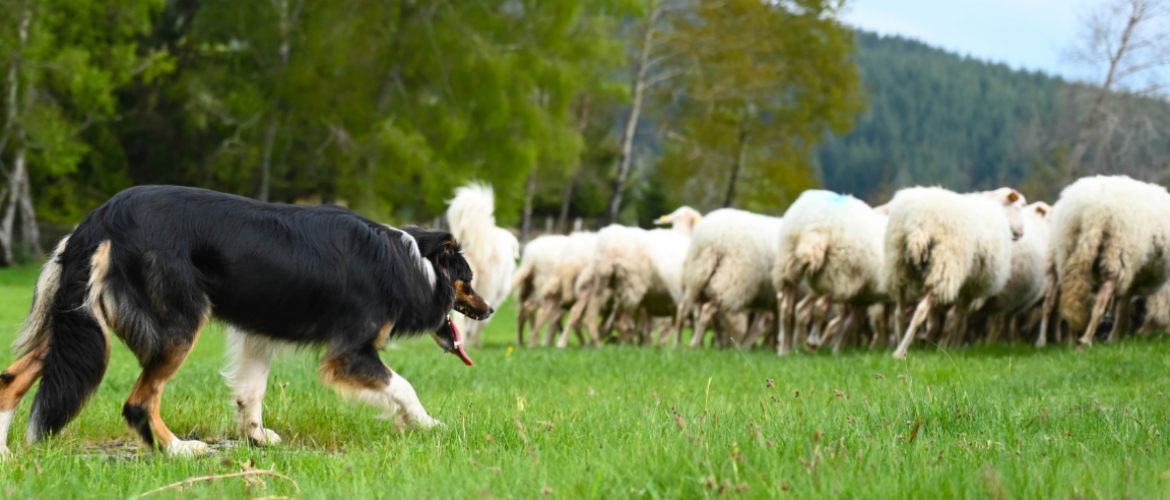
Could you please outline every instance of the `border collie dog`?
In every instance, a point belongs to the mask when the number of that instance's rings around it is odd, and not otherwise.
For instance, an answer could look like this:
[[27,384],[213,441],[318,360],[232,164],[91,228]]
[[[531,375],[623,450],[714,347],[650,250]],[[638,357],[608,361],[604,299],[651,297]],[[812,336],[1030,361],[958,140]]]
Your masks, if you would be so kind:
[[495,311],[471,289],[472,273],[454,238],[449,233],[413,227],[397,229],[370,221],[343,207],[271,204],[201,189],[167,186],[144,186],[125,190],[94,211],[57,246],[37,281],[31,313],[16,347],[22,356],[0,375],[0,453],[7,454],[6,435],[19,401],[39,377],[42,381],[31,411],[28,438],[32,442],[59,431],[76,415],[101,382],[109,360],[112,332],[137,356],[143,371],[124,406],[123,416],[146,444],[172,455],[200,455],[208,449],[204,442],[178,440],[159,416],[163,388],[181,366],[211,316],[228,323],[230,366],[227,376],[237,402],[240,435],[261,446],[279,442],[279,436],[262,426],[261,406],[272,356],[279,345],[319,345],[325,349],[319,372],[324,381],[343,393],[384,409],[388,416],[413,429],[439,425],[422,407],[410,383],[381,362],[378,352],[390,338],[430,332],[442,348],[471,365],[459,334],[447,315],[453,309],[473,319],[486,319]]

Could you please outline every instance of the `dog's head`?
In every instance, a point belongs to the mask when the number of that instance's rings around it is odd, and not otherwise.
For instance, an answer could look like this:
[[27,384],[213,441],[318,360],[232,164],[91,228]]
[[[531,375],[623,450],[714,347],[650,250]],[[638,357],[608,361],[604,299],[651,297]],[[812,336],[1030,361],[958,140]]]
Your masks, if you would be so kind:
[[[435,286],[445,288],[437,291],[446,292],[451,301],[449,307],[469,318],[482,321],[487,319],[495,312],[489,303],[475,292],[471,284],[473,277],[470,265],[464,257],[459,244],[450,233],[413,227],[406,230],[418,243],[421,256],[433,266],[436,275]],[[463,350],[462,339],[458,330],[448,317],[435,333],[436,340],[445,351],[457,354],[469,366],[472,362]]]

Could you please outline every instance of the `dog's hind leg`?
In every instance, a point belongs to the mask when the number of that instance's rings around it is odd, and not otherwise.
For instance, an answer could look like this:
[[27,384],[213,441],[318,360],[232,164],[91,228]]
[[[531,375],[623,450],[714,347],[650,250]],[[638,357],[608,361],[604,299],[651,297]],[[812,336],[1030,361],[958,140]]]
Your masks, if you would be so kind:
[[443,424],[429,416],[421,404],[414,389],[406,379],[394,372],[381,361],[376,348],[372,345],[367,345],[348,352],[331,352],[327,354],[319,369],[322,379],[340,393],[384,410],[382,418],[388,419],[412,429],[425,429]]
[[237,407],[237,416],[238,432],[241,439],[247,439],[258,447],[279,444],[282,440],[274,431],[263,427],[262,416],[262,404],[266,391],[268,377],[272,358],[278,347],[276,343],[229,326],[227,330],[229,365],[224,374],[230,388],[232,388]]
[[123,416],[131,427],[137,431],[142,439],[148,446],[156,447],[168,455],[189,457],[203,455],[209,450],[207,444],[196,440],[180,440],[172,433],[161,418],[160,411],[162,397],[166,384],[178,371],[194,346],[210,315],[210,307],[207,307],[197,326],[186,333],[176,330],[173,335],[162,335],[166,340],[164,345],[158,353],[147,358],[138,353],[144,368],[123,409]]
[[10,454],[6,443],[8,431],[19,403],[31,387],[40,377],[44,366],[42,359],[47,343],[42,343],[20,358],[0,374],[0,459],[7,458]]

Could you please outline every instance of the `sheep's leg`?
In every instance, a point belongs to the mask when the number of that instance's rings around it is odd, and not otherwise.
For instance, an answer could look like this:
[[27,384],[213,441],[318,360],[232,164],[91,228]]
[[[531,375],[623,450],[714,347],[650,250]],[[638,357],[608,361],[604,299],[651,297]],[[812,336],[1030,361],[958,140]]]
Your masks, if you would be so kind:
[[893,355],[895,359],[906,359],[908,353],[908,349],[915,337],[916,331],[922,325],[931,309],[931,300],[932,292],[928,291],[919,303],[916,309],[904,336],[895,351]]
[[[796,320],[795,315],[798,308],[796,302],[797,287],[796,283],[787,282],[782,285],[782,289],[781,294],[777,296],[783,299],[780,305],[780,322],[777,341],[777,354],[781,356],[788,355],[791,351],[793,342],[795,338]],[[807,303],[811,303],[811,294],[800,303],[802,307]]]
[[517,347],[523,347],[525,342],[525,337],[524,332],[525,326],[528,320],[531,307],[529,301],[521,301],[518,314],[518,338]]
[[1129,333],[1130,327],[1130,316],[1129,312],[1131,303],[1131,296],[1127,293],[1118,296],[1115,308],[1115,322],[1108,338],[1106,342],[1114,342],[1120,339],[1122,335]]
[[[559,349],[564,349],[568,347],[569,339],[569,334],[571,330],[576,332],[578,339],[582,341],[582,345],[584,344],[583,340],[584,340],[579,329],[573,328],[572,329],[567,323],[561,330],[555,346]],[[564,310],[562,309],[556,322],[559,326],[561,320],[566,314]]]
[[991,345],[997,343],[1002,335],[1005,327],[1005,323],[1006,315],[998,315],[990,319],[990,330],[988,335],[985,340],[986,344]]
[[537,314],[531,337],[527,345],[529,347],[535,347],[540,338],[540,333],[550,319],[554,310],[557,306],[557,299],[553,298],[546,298],[542,304],[540,309]]
[[693,335],[688,347],[693,348],[701,346],[708,325],[717,312],[718,308],[713,300],[703,305],[700,309],[698,317],[695,322]]
[[944,322],[944,332],[945,344],[942,344],[949,349],[957,349],[963,345],[966,330],[969,307],[969,302],[960,299],[950,310]]
[[[1055,311],[1055,307],[1058,302],[1059,294],[1060,293],[1055,272],[1050,276],[1049,283],[1048,292],[1043,305],[1040,324],[1040,332],[1036,343],[1036,347],[1041,348],[1046,346],[1049,327],[1049,322]],[[1058,343],[1060,342],[1059,324],[1057,324],[1054,340]]]
[[546,335],[544,339],[541,343],[541,347],[547,347],[554,344],[554,340],[564,335],[560,335],[568,330],[564,330],[560,321],[561,316],[554,314],[555,319],[549,323],[546,331]]
[[606,301],[601,295],[599,291],[595,290],[587,305],[582,319],[589,334],[592,343],[595,347],[599,347],[602,343],[599,328],[599,322],[601,313],[601,309]]
[[[803,329],[807,337],[813,342],[819,344],[820,340],[818,336],[814,338],[811,332],[812,308],[816,297],[812,294],[808,294],[797,303],[795,305],[795,312],[793,322],[793,329]],[[795,291],[792,295],[792,299],[795,303]]]
[[1094,308],[1092,310],[1090,319],[1083,336],[1079,340],[1079,344],[1087,346],[1091,346],[1095,333],[1113,295],[1115,284],[1113,280],[1109,280],[1104,283],[1099,290]]
[[832,348],[833,354],[839,354],[843,347],[858,325],[858,321],[864,314],[864,308],[858,309],[858,306],[847,306],[843,308],[842,315],[835,319],[844,318],[840,323],[836,332]]
[[894,315],[894,334],[896,335],[901,333],[907,324],[906,309],[906,298],[903,291],[899,291],[895,294]]
[[[826,330],[833,308],[834,307],[828,294],[818,297],[813,306],[811,320],[810,335],[816,334],[822,337]],[[826,341],[822,338],[821,345]]]
[[591,289],[584,289],[574,304],[570,309],[566,326],[567,329],[575,329],[579,328],[583,316],[589,304],[591,295]]
[[758,312],[755,319],[751,324],[747,333],[740,343],[740,347],[745,347],[749,349],[753,348],[758,340],[765,332],[769,330],[772,314],[768,312]]
[[869,345],[869,350],[878,349],[882,349],[886,348],[889,342],[890,305],[882,303],[881,306],[881,311],[874,325],[874,335]]
[[670,337],[671,347],[677,347],[681,342],[685,321],[685,319],[692,313],[693,305],[688,299],[684,299],[679,305],[676,314]]

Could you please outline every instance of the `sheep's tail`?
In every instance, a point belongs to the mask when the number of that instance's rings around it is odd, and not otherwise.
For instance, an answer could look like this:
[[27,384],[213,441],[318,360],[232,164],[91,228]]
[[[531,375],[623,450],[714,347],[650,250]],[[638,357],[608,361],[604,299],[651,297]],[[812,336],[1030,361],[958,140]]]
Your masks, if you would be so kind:
[[495,226],[494,207],[494,194],[491,185],[479,183],[473,183],[456,189],[454,198],[449,201],[449,207],[447,211],[447,220],[450,231],[465,249],[478,249],[476,236]]
[[1100,227],[1090,227],[1081,233],[1073,250],[1062,265],[1057,266],[1060,291],[1060,309],[1063,316],[1074,330],[1083,328],[1088,318],[1087,298],[1092,292],[1092,270],[1104,241],[1104,233]]
[[70,253],[68,261],[62,255],[70,238],[62,240],[44,267],[37,283],[32,309],[22,334],[14,345],[22,355],[35,351],[43,364],[40,386],[35,396],[29,422],[29,439],[36,440],[60,431],[80,410],[97,388],[105,374],[109,356],[108,327],[102,308],[102,293],[110,265],[110,245],[108,241],[96,246],[73,237],[73,243],[81,249]]
[[532,262],[522,261],[520,265],[516,270],[512,277],[511,289],[516,291],[517,299],[521,303],[529,298],[533,291],[531,279],[533,278],[534,266]]
[[817,231],[811,231],[804,234],[795,248],[793,252],[793,257],[798,266],[803,268],[804,274],[809,275],[816,274],[824,267],[829,245],[829,241],[825,234]]
[[921,229],[914,229],[907,234],[905,238],[905,258],[913,265],[918,268],[923,267],[929,261],[932,244],[932,239],[929,233]]

